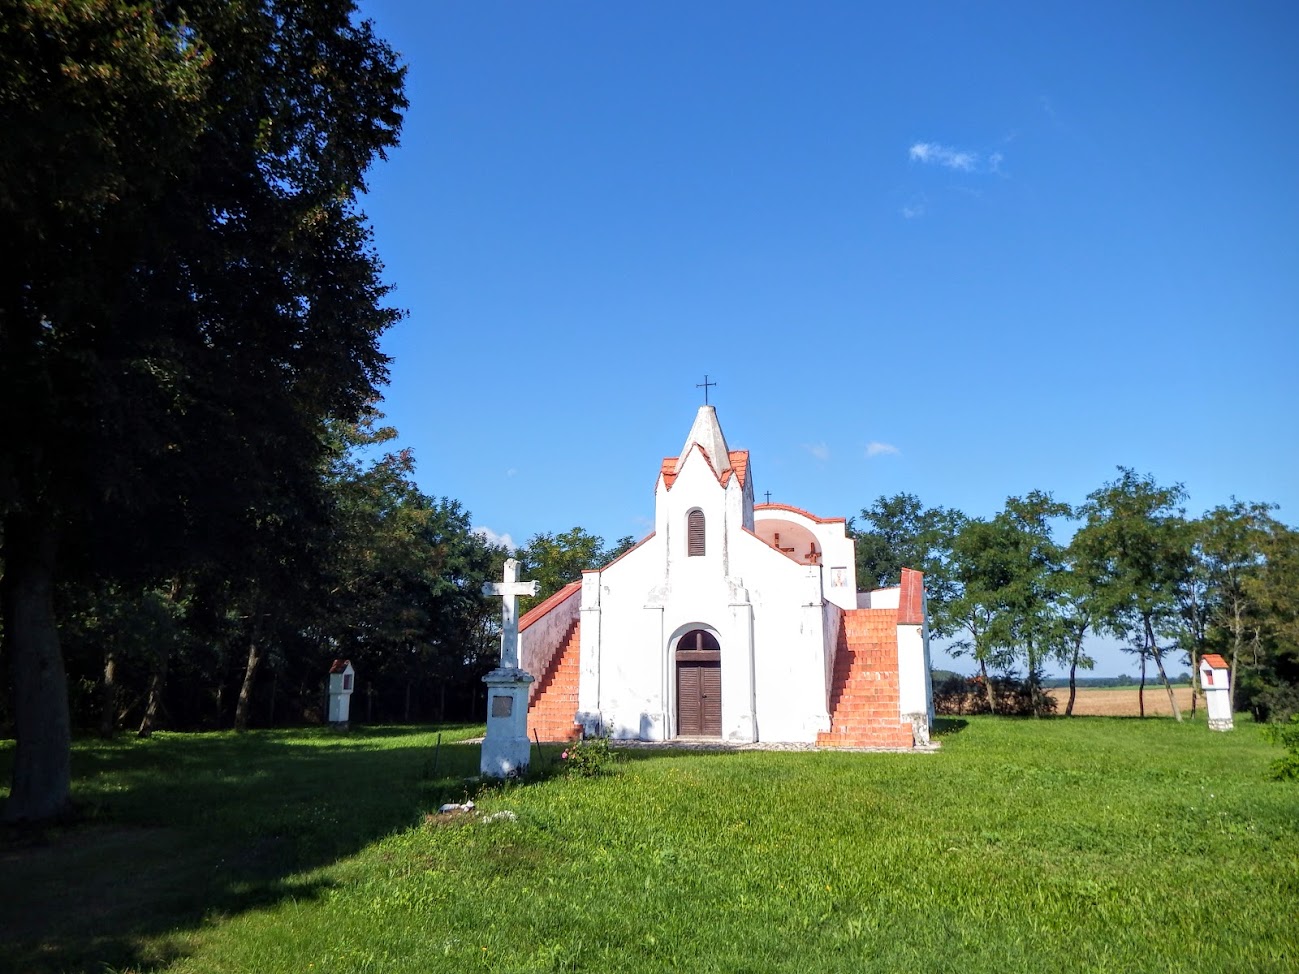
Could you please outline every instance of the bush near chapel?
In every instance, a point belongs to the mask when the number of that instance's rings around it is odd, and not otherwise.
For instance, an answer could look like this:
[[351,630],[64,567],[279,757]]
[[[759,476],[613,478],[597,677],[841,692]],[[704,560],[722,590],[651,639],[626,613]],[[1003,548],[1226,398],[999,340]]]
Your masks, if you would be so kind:
[[[934,685],[933,694],[935,713],[947,716],[962,716],[988,714],[992,712],[982,676],[967,677],[953,672]],[[1057,703],[1049,694],[1034,694],[1030,682],[1010,676],[990,678],[997,714],[1012,716],[1048,716],[1056,713]],[[1037,699],[1036,710],[1034,706],[1035,695]]]

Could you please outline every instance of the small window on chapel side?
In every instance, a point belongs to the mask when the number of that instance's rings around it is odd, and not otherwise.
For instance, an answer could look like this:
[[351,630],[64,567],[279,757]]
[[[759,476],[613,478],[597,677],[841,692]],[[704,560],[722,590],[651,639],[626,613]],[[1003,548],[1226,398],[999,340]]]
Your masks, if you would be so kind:
[[688,513],[688,556],[692,557],[705,555],[705,520],[702,511],[694,510]]

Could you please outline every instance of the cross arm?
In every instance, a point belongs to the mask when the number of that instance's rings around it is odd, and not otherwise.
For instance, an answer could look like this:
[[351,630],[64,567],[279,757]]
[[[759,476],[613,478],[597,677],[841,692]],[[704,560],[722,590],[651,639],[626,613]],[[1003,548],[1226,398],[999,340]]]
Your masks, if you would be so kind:
[[502,583],[492,582],[484,583],[481,594],[500,596],[536,596],[539,592],[539,581],[532,580],[525,582],[514,582]]

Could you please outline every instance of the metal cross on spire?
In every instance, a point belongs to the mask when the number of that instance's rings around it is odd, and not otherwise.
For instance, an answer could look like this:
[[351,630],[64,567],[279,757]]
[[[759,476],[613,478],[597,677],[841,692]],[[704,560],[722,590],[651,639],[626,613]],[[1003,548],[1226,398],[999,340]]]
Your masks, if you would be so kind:
[[770,490],[765,492],[766,503],[769,504],[771,503],[771,494]]
[[709,405],[708,394],[709,387],[714,387],[718,384],[715,382],[710,382],[708,374],[705,374],[705,383],[696,384],[696,388],[704,388],[705,392],[705,405]]

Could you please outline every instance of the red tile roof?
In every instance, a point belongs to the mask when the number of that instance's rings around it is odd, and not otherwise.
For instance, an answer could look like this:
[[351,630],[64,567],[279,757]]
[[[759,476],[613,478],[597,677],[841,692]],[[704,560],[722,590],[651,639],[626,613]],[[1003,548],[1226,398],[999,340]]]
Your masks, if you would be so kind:
[[924,621],[924,602],[923,573],[907,568],[902,568],[897,625],[922,625]]
[[332,664],[329,671],[332,674],[343,673],[347,667],[351,666],[350,660],[335,659]]
[[815,515],[803,509],[779,503],[754,504],[755,512],[761,510],[783,510],[801,515],[817,523],[845,523],[846,519],[842,517],[823,518]]
[[1214,669],[1229,669],[1229,665],[1225,659],[1219,654],[1208,653],[1202,656],[1202,660]]
[[518,620],[518,630],[522,632],[580,591],[581,585],[580,580],[568,584],[528,611]]
[[734,450],[728,452],[729,469],[725,470],[722,474],[718,474],[712,459],[704,448],[694,442],[682,457],[667,457],[662,460],[660,474],[664,481],[666,489],[670,490],[691,450],[697,449],[704,458],[713,474],[722,486],[726,486],[733,473],[742,487],[746,483],[749,461],[749,450]]
[[[731,467],[735,475],[741,486],[745,485],[749,463],[749,451],[745,450],[731,450],[728,455]],[[724,485],[726,480],[722,480]]]
[[664,481],[666,488],[670,490],[676,478],[677,457],[668,457],[663,459],[660,470],[660,474]]

